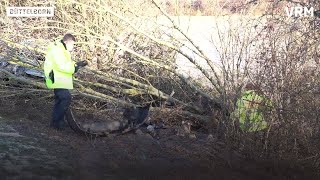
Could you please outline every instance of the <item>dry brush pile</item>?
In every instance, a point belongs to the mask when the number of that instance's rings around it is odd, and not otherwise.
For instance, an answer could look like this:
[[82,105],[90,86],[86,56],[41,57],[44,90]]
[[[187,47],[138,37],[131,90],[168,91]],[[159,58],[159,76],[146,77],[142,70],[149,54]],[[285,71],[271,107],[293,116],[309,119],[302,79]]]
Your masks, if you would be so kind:
[[[129,1],[70,1],[45,2],[28,0],[23,2],[10,1],[10,6],[56,6],[55,16],[51,18],[14,18],[4,17],[1,21],[1,56],[3,60],[34,69],[41,69],[46,45],[54,38],[60,38],[66,31],[76,35],[78,41],[75,54],[76,60],[84,59],[91,61],[89,66],[76,75],[74,94],[87,103],[98,109],[106,106],[115,108],[119,106],[133,106],[152,101],[158,102],[167,100],[174,101],[181,117],[191,116],[204,124],[213,124],[225,138],[230,145],[238,150],[249,151],[252,157],[277,158],[301,160],[301,162],[313,162],[318,165],[319,110],[318,96],[319,72],[319,17],[289,19],[276,8],[277,4],[282,7],[284,2],[264,3],[266,13],[256,18],[240,19],[237,24],[230,20],[230,25],[225,32],[220,24],[216,24],[219,34],[212,40],[213,46],[219,54],[220,62],[216,65],[201,49],[176,23],[164,10],[163,4],[152,1],[141,3],[129,3]],[[259,86],[262,93],[271,99],[275,105],[268,119],[270,126],[267,132],[261,136],[243,136],[234,126],[234,122],[228,115],[232,110],[244,84],[249,81]],[[9,79],[1,82],[1,94],[10,96],[13,92],[35,94],[42,98],[49,95],[41,79],[32,80],[1,70]],[[175,69],[175,58],[177,54],[182,55],[200,71],[205,81],[211,84],[209,88],[184,76]],[[191,45],[190,50],[205,62],[206,68],[195,59],[180,49],[186,41]],[[160,15],[171,23],[159,26],[157,19]],[[2,1],[0,11],[4,14],[4,7],[9,6],[9,1]],[[313,8],[320,8],[318,3]],[[173,90],[175,95],[169,97]],[[15,87],[7,87],[14,83]]]

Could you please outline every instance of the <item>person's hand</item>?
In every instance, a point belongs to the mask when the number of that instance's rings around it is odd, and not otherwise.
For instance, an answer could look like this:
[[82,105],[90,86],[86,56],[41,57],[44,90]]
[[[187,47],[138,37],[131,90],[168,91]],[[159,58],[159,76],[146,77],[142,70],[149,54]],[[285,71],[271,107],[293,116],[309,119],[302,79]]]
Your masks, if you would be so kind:
[[88,62],[85,60],[77,62],[76,61],[76,66],[80,67],[84,67],[84,66],[88,65]]
[[84,60],[82,61],[76,62],[75,65],[75,73],[78,72],[79,68],[83,67],[89,64],[88,63],[88,62]]

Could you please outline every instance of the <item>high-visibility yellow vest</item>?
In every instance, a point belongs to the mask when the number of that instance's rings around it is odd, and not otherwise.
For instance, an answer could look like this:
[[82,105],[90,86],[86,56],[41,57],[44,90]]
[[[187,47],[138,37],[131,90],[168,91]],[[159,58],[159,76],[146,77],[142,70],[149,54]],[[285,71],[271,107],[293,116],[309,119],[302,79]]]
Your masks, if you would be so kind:
[[254,132],[262,130],[267,128],[268,126],[263,113],[265,113],[271,106],[271,101],[259,95],[254,91],[250,90],[243,93],[242,97],[237,100],[235,113],[234,111],[233,116],[233,117],[238,120],[240,124],[240,128],[244,131],[249,132]]
[[[75,71],[75,62],[71,60],[71,56],[70,52],[66,49],[60,40],[57,40],[49,45],[45,58],[44,66],[44,70],[46,85],[49,89],[54,89],[58,88],[65,89],[73,89],[73,74]],[[53,83],[49,75],[52,71],[54,79]]]

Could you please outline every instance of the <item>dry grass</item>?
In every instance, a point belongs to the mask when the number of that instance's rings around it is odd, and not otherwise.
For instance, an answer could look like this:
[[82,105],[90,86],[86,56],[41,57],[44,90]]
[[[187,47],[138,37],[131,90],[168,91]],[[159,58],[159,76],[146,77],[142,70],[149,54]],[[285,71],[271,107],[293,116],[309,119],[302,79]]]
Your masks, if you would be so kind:
[[[237,36],[237,28],[233,33],[227,32],[225,36],[221,37],[224,61],[233,63],[239,60],[244,63],[246,68],[244,72],[224,67],[225,73],[222,78],[219,88],[212,90],[201,89],[207,93],[216,95],[213,91],[221,90],[221,96],[219,96],[230,111],[234,110],[234,103],[239,94],[239,90],[245,81],[249,79],[260,86],[263,93],[271,99],[276,105],[268,119],[271,126],[269,130],[263,134],[244,135],[239,133],[233,125],[231,120],[222,113],[211,118],[215,123],[213,132],[220,131],[216,134],[223,138],[229,146],[245,153],[251,158],[262,158],[287,159],[312,164],[319,168],[319,142],[319,100],[319,35],[316,30],[320,27],[312,25],[319,19],[287,19],[279,14],[269,17],[264,25],[265,19],[261,18],[261,23],[256,27],[261,29],[261,33],[250,42],[245,41]],[[58,37],[67,32],[71,32],[77,35],[79,41],[76,53],[77,58],[90,60],[92,68],[115,74],[149,84],[169,94],[172,89],[176,89],[177,97],[184,102],[195,104],[198,98],[194,90],[171,72],[164,68],[159,68],[159,64],[173,66],[174,58],[176,51],[147,37],[142,33],[137,31],[134,27],[147,31],[149,30],[141,22],[146,21],[146,16],[155,17],[161,13],[148,0],[144,3],[121,1],[99,1],[92,3],[83,0],[78,2],[68,1],[63,1],[54,4],[57,8],[55,17],[46,19],[36,18],[31,19],[3,17],[0,22],[1,30],[1,37],[16,42],[21,42],[27,39],[32,39],[40,43],[38,47],[43,49],[49,40]],[[163,3],[170,15],[179,15],[183,14],[194,15],[217,15],[232,13],[255,15],[269,14],[280,11],[284,4],[277,4],[273,7],[264,1],[259,1],[255,4],[246,5],[244,1],[231,2],[202,0],[202,7],[197,9],[186,2],[174,4]],[[170,114],[158,112],[154,114],[154,119],[159,121],[164,119],[173,124],[184,119],[179,113],[180,109]],[[10,6],[38,6],[37,1],[30,0],[22,2],[18,1],[10,1]],[[257,49],[247,57],[240,53],[239,49],[251,47],[254,43]],[[140,55],[150,58],[152,63],[150,64],[128,51],[119,45],[124,45]],[[154,28],[155,32],[149,32],[155,37],[161,39],[162,32],[160,28]],[[9,5],[9,1],[1,1],[0,13],[4,13],[4,7]],[[100,2],[106,7],[111,7],[109,12],[102,11]],[[180,43],[172,39],[174,45],[179,47]],[[41,5],[49,6],[49,2]],[[120,96],[116,93],[112,93],[116,97]],[[96,102],[86,102],[90,105]],[[247,38],[253,34],[246,34]],[[128,25],[130,21],[134,26]],[[154,67],[153,63],[159,63]],[[153,21],[148,21],[153,25]],[[213,78],[213,82],[218,80]],[[100,104],[99,108],[104,105]]]

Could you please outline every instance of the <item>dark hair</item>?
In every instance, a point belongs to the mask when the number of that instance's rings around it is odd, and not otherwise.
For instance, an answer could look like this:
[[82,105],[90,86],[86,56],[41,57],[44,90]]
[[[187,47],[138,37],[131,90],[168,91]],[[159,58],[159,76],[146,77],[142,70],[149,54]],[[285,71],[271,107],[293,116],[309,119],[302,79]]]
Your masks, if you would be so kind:
[[76,41],[74,36],[72,34],[68,33],[69,34],[65,34],[63,38],[63,40],[64,42],[72,40],[72,41]]
[[257,87],[252,83],[250,82],[246,84],[245,87],[246,90],[256,90]]

